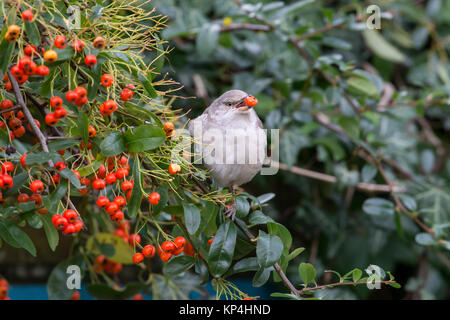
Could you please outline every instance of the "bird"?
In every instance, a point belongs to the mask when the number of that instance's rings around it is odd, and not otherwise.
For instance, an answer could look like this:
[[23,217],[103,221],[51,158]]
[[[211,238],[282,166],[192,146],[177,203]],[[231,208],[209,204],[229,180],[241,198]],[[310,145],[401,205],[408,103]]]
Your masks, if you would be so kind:
[[242,90],[231,90],[222,94],[207,107],[202,114],[188,123],[188,130],[194,141],[194,152],[198,160],[194,162],[203,164],[209,171],[219,187],[229,189],[233,196],[232,203],[225,212],[225,217],[235,220],[236,204],[235,196],[237,187],[250,182],[261,169],[266,156],[267,136],[262,123],[254,109],[248,102],[249,97],[254,98]]

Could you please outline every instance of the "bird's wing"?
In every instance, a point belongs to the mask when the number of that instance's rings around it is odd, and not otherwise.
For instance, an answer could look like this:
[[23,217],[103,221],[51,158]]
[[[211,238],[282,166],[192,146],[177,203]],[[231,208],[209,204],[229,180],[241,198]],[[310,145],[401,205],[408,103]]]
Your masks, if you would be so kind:
[[191,136],[195,139],[201,138],[195,136],[195,128],[199,126],[203,126],[205,122],[207,115],[205,112],[203,114],[196,118],[192,120],[188,123],[188,130]]

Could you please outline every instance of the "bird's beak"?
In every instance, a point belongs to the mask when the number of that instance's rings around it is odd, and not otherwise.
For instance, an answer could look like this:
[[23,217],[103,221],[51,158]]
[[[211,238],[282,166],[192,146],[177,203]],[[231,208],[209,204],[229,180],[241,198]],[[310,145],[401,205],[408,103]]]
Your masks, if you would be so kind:
[[235,107],[239,112],[244,112],[249,110],[249,107],[247,106],[245,101],[246,97],[242,99]]

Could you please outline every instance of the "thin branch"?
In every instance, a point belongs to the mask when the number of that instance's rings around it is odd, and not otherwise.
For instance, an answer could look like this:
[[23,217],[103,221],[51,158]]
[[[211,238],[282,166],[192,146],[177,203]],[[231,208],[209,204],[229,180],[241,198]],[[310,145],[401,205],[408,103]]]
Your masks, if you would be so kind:
[[[374,282],[364,281],[359,281],[355,282],[340,282],[323,285],[313,287],[305,288],[299,291],[300,296],[301,295],[307,292],[309,292],[324,289],[333,287],[349,285],[374,284]],[[396,283],[396,281],[394,280],[380,280],[375,282],[376,283],[387,284],[392,283]]]
[[[336,177],[334,176],[302,168],[295,166],[289,167],[285,164],[274,161],[272,161],[273,165],[278,167],[282,170],[291,172],[298,175],[303,176],[322,181],[334,184],[338,182]],[[403,186],[393,186],[377,184],[359,182],[356,186],[357,190],[368,192],[388,192],[402,193],[406,192],[406,188]]]
[[260,31],[265,32],[273,31],[271,27],[267,25],[261,25],[242,23],[244,24],[233,24],[225,26],[222,26],[220,31],[223,32],[231,31],[244,30],[256,31],[256,32]]
[[[7,72],[13,88],[17,103],[22,107],[22,110],[32,129],[32,130],[37,137],[41,145],[43,151],[47,153],[49,152],[48,146],[44,135],[36,124],[32,115],[25,103],[24,99],[21,93],[20,88],[16,80],[11,72],[9,68]],[[76,208],[71,201],[69,197],[66,197],[69,207],[77,212]],[[49,159],[48,164],[50,167],[54,167],[53,161]]]

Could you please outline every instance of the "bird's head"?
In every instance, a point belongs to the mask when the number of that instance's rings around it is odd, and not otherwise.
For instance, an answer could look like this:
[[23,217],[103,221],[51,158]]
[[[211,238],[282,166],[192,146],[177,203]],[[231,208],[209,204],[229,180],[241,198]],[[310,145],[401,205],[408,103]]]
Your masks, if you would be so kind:
[[212,105],[213,109],[217,112],[229,114],[232,113],[244,113],[248,112],[249,108],[246,103],[246,99],[249,95],[245,92],[241,90],[231,90],[224,93],[218,98],[214,101]]

